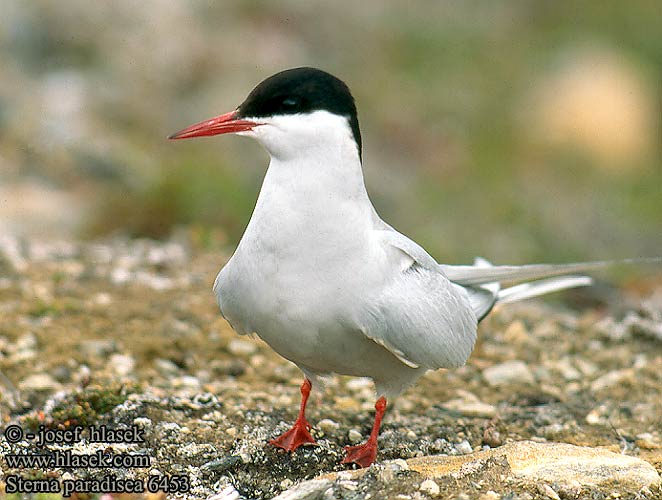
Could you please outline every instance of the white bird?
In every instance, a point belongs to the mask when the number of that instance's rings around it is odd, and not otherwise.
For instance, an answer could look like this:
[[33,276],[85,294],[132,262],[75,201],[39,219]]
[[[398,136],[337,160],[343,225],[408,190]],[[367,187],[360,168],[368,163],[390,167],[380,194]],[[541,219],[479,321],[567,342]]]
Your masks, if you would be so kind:
[[[429,370],[463,366],[475,345],[478,323],[496,303],[515,301],[571,287],[590,285],[588,276],[559,276],[602,267],[602,262],[557,265],[493,266],[480,258],[471,266],[440,265],[423,248],[381,220],[368,197],[362,171],[362,144],[354,100],[347,86],[340,79],[315,68],[295,68],[278,73],[261,82],[234,111],[200,122],[170,136],[175,139],[233,133],[254,138],[269,152],[270,161],[252,217],[233,255],[218,275],[213,286],[222,314],[238,334],[256,334],[282,356],[296,364],[305,375],[299,416],[291,429],[269,443],[291,451],[304,444],[315,443],[304,415],[309,393],[318,376],[333,373],[373,378],[378,396],[374,426],[366,444],[348,447],[344,462],[366,467],[376,460],[378,431],[389,399],[396,396]],[[539,280],[502,290],[500,282]]]

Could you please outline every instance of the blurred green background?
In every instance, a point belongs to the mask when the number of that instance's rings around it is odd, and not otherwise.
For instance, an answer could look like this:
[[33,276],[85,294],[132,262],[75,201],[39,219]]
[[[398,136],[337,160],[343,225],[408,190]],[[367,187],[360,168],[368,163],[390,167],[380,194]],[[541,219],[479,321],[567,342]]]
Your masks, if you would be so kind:
[[186,228],[201,245],[234,247],[248,220],[269,158],[256,143],[233,137],[167,142],[169,134],[199,120],[233,109],[260,80],[282,69],[310,64],[332,72],[347,82],[357,99],[364,138],[364,166],[369,192],[382,218],[421,243],[442,262],[465,262],[480,254],[496,262],[558,261],[662,254],[662,164],[660,86],[662,74],[662,19],[657,1],[509,2],[448,1],[392,3],[377,1],[174,1],[0,0],[0,233],[54,237],[94,238],[112,234],[166,238],[177,228]]

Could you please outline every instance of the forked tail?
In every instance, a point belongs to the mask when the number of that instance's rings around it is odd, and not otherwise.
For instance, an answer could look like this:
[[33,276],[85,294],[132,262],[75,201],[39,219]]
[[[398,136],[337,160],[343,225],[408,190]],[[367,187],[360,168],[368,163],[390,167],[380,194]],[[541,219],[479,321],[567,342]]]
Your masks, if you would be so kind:
[[[662,264],[662,258],[629,259],[614,261],[603,261],[563,264],[538,264],[518,266],[494,266],[484,259],[477,258],[473,266],[461,266],[441,265],[442,269],[450,280],[466,289],[475,312],[479,320],[483,319],[497,303],[509,303],[575,287],[592,285],[592,277],[571,274],[595,270],[622,264]],[[519,282],[528,280],[536,280],[502,289],[501,282]]]

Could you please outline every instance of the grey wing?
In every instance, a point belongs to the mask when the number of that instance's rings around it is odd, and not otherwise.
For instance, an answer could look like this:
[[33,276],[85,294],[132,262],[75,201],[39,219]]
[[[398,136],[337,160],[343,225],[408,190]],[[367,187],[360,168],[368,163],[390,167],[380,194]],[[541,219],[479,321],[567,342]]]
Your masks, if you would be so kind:
[[392,230],[385,230],[380,235],[388,253],[393,252],[394,277],[377,293],[367,299],[361,319],[361,329],[365,335],[386,348],[409,366],[433,369],[444,367],[456,367],[464,365],[473,348],[476,337],[477,318],[472,306],[469,293],[466,289],[449,281],[432,257],[413,241]]
[[[440,274],[448,280],[453,282],[458,288],[462,288],[468,297],[471,308],[476,316],[480,320],[489,313],[496,302],[500,291],[500,283],[485,283],[473,286],[467,286],[462,283],[457,283],[448,276],[444,270],[450,266],[442,266],[418,244],[395,230],[382,221],[385,230],[380,231],[383,242],[397,249],[411,260],[406,264],[419,266],[436,274]],[[477,257],[471,269],[483,269],[493,267],[491,263],[481,258]]]

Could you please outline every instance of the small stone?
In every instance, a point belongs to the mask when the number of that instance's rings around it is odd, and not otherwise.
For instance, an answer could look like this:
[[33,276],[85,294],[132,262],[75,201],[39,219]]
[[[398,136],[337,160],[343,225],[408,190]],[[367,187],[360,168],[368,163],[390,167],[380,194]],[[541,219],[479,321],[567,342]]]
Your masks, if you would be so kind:
[[143,429],[148,429],[152,427],[152,420],[148,418],[144,417],[138,417],[133,420],[133,424]]
[[135,361],[133,357],[129,355],[118,354],[114,354],[109,358],[109,363],[111,368],[117,375],[122,376],[126,376],[130,374],[133,370],[135,365]]
[[620,370],[616,370],[609,372],[593,381],[590,387],[593,392],[597,392],[607,388],[622,384],[626,380],[634,377],[634,370],[630,369],[622,369]]
[[79,349],[84,356],[91,357],[105,357],[117,350],[115,341],[111,339],[90,339],[81,341],[79,345]]
[[483,443],[491,448],[495,448],[503,444],[503,440],[499,432],[494,426],[490,425],[485,430],[483,434]]
[[401,471],[405,471],[409,470],[409,467],[407,462],[403,459],[395,459],[388,462],[389,466],[391,466],[394,470]]
[[227,485],[219,492],[207,498],[206,500],[239,500],[241,497],[240,493],[231,485]]
[[190,376],[182,376],[173,378],[171,382],[173,386],[178,389],[199,389],[201,386],[200,381],[196,377]]
[[561,484],[556,487],[556,491],[561,498],[580,498],[583,488],[582,483],[577,480],[570,480],[565,484]]
[[606,423],[608,420],[606,416],[605,417],[606,408],[603,404],[593,409],[586,415],[585,420],[589,425],[600,425]]
[[230,455],[223,457],[207,462],[200,467],[201,471],[210,472],[220,473],[231,469],[241,461],[241,457],[234,455]]
[[179,367],[174,363],[170,360],[161,358],[154,359],[154,366],[162,375],[169,376],[175,375],[179,373]]
[[227,346],[227,351],[236,356],[247,357],[255,353],[258,349],[257,345],[251,342],[245,340],[239,339],[231,340]]
[[348,433],[348,437],[349,441],[353,444],[356,444],[362,441],[363,437],[362,433],[359,430],[355,429],[350,429]]
[[362,377],[351,378],[346,384],[346,387],[349,391],[354,392],[360,392],[366,390],[372,391],[372,387],[373,385],[372,381],[368,378]]
[[496,407],[492,405],[478,401],[469,401],[462,399],[454,399],[446,402],[441,405],[443,408],[460,413],[465,416],[469,417],[488,418],[493,418],[496,414]]
[[549,498],[553,500],[561,500],[558,494],[557,493],[550,485],[546,484],[541,484],[538,489],[541,494],[543,494]]
[[459,443],[455,444],[454,447],[458,454],[463,455],[469,454],[473,452],[473,450],[471,444],[466,440],[464,440]]
[[37,339],[33,332],[28,332],[17,339],[15,343],[14,350],[18,352],[23,351],[31,351],[37,348]]
[[492,490],[488,490],[488,491],[482,494],[479,498],[479,500],[498,500],[502,497],[499,494]]
[[71,378],[71,371],[68,366],[61,365],[57,365],[59,366],[54,367],[51,371],[55,379],[56,379],[60,382],[68,382]]
[[301,483],[273,498],[273,500],[311,500],[319,497],[332,485],[331,481],[323,479],[313,479]]
[[431,496],[437,496],[440,492],[440,488],[438,484],[434,481],[430,479],[425,479],[419,487],[419,490]]
[[614,320],[611,316],[607,316],[592,326],[598,333],[612,341],[616,341],[617,342],[623,340],[630,335],[627,326]]
[[326,434],[331,434],[339,429],[340,426],[339,423],[327,418],[328,419],[323,419],[319,421],[317,426],[320,430]]
[[652,433],[640,433],[636,437],[635,445],[639,447],[639,448],[651,450],[658,449],[662,449],[662,443],[658,440],[656,440]]
[[360,411],[360,405],[358,401],[354,398],[341,396],[335,399],[335,405],[339,410],[346,411]]
[[46,391],[55,391],[61,389],[61,385],[47,373],[37,373],[28,376],[18,384],[21,390]]
[[584,376],[591,377],[597,373],[599,369],[595,364],[585,359],[581,358],[575,359],[575,364],[579,370]]
[[94,295],[92,299],[93,303],[100,306],[106,306],[110,305],[112,301],[112,297],[110,294],[103,292]]
[[506,329],[503,335],[505,341],[510,344],[520,344],[524,343],[530,339],[529,333],[524,323],[520,320],[516,320],[509,325]]
[[352,491],[356,491],[356,490],[358,486],[357,482],[350,480],[341,480],[337,483],[341,488],[346,489]]
[[523,361],[517,360],[512,360],[489,367],[483,370],[483,376],[489,385],[494,387],[511,383],[520,383],[533,384],[535,381],[532,373],[528,367]]
[[91,374],[91,370],[87,365],[83,364],[78,369],[73,375],[73,379],[79,383],[84,386],[90,382]]
[[282,480],[279,485],[282,490],[285,490],[289,488],[294,484],[292,480],[288,478],[286,478]]
[[571,361],[568,357],[566,357],[554,362],[548,363],[549,368],[559,372],[564,379],[569,381],[574,380],[578,380],[583,376],[573,365]]

